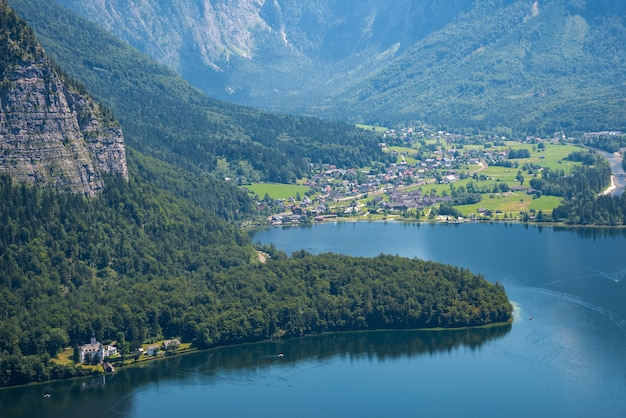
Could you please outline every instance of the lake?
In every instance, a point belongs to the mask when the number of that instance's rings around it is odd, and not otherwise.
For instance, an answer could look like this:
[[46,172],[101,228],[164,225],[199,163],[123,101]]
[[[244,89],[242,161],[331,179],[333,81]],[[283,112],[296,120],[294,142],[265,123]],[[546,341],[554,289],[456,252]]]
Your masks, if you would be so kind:
[[[395,222],[330,223],[296,228],[272,228],[252,233],[253,240],[272,244],[288,253],[302,248],[312,253],[331,251],[360,256],[374,256],[382,253],[427,259],[469,268],[493,282],[502,282],[516,309],[513,325],[476,330],[355,332],[219,348],[123,369],[110,376],[30,386],[0,391],[0,417],[60,416],[144,417],[189,415],[224,417],[413,417],[417,416],[436,417],[611,417],[626,415],[626,230],[561,228],[497,224],[422,225]],[[53,396],[44,400],[46,391]]]

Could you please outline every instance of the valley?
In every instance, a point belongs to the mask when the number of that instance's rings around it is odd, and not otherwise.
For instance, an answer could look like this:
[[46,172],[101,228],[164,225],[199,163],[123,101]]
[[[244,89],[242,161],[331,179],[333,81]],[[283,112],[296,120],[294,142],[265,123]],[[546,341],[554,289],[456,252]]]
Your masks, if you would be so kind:
[[[602,194],[610,184],[611,169],[605,158],[588,147],[615,153],[626,148],[624,92],[624,5],[608,2],[498,0],[488,3],[454,0],[444,8],[436,1],[361,2],[284,0],[216,1],[141,0],[136,2],[88,1],[0,0],[0,145],[0,386],[12,386],[102,373],[106,364],[125,365],[131,353],[174,340],[186,349],[199,350],[334,332],[426,328],[471,328],[504,324],[507,330],[514,318],[513,306],[497,276],[489,280],[460,266],[407,257],[346,255],[339,251],[311,254],[303,249],[286,253],[271,243],[254,243],[241,225],[312,224],[326,220],[494,221],[603,227],[597,230],[618,231],[626,222],[626,197]],[[75,355],[93,339],[107,347],[107,354],[90,362]]]
[[[396,161],[386,166],[360,167],[341,169],[328,164],[315,167],[313,176],[300,181],[290,195],[285,187],[259,184],[240,186],[251,191],[259,206],[272,213],[271,222],[275,225],[297,225],[328,220],[374,220],[389,219],[454,222],[475,220],[484,221],[559,221],[551,216],[553,209],[561,205],[562,197],[558,195],[544,194],[532,187],[547,172],[561,172],[566,177],[584,164],[571,156],[588,152],[582,135],[577,138],[567,138],[561,133],[549,138],[528,137],[516,140],[504,137],[451,133],[423,125],[418,128],[408,128],[384,130],[381,146],[385,152],[395,157]],[[626,136],[619,132],[612,132],[612,137],[624,143]],[[611,158],[611,164],[621,166],[622,156]],[[619,196],[623,187],[615,191]]]

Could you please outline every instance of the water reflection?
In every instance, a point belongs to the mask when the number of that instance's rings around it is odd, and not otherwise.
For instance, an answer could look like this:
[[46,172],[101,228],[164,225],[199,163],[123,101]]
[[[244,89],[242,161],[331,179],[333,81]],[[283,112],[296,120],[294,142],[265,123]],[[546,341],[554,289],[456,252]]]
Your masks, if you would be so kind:
[[626,228],[602,228],[590,227],[586,228],[574,227],[568,227],[554,226],[553,228],[555,232],[559,233],[568,232],[576,235],[580,238],[588,239],[613,238],[626,238]]
[[207,364],[216,364],[228,369],[256,367],[276,363],[278,353],[284,353],[284,357],[278,360],[285,362],[298,362],[311,359],[323,360],[338,355],[353,357],[367,356],[373,360],[381,360],[447,352],[463,347],[477,350],[490,340],[501,338],[511,330],[511,324],[477,329],[426,331],[411,330],[405,331],[384,331],[354,332],[327,334],[296,339],[230,347],[214,350],[208,355]]
[[[307,361],[323,362],[334,357],[367,358],[373,361],[379,361],[449,352],[464,348],[478,350],[490,341],[502,338],[511,331],[511,324],[486,328],[457,330],[423,331],[414,330],[355,332],[320,335],[282,341],[274,341],[217,348],[192,354],[169,358],[119,370],[111,375],[16,388],[0,391],[0,403],[3,417],[64,416],[88,415],[92,417],[103,416],[111,417],[126,416],[135,409],[135,395],[143,391],[142,387],[150,385],[175,387],[218,384],[225,372],[257,373],[264,369]],[[51,397],[47,399],[43,397],[43,393],[51,393]],[[279,358],[278,353],[285,353]]]

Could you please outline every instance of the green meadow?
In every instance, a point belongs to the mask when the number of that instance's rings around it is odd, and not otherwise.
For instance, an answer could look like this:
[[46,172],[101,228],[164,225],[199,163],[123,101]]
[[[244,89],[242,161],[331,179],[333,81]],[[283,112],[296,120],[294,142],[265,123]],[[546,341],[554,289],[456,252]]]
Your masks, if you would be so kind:
[[[490,210],[494,216],[503,217],[505,213],[509,216],[517,217],[522,212],[526,212],[532,209],[536,211],[542,210],[545,213],[550,213],[554,207],[558,206],[560,202],[560,198],[552,196],[542,196],[533,200],[533,196],[523,193],[517,193],[510,192],[502,194],[500,193],[495,194],[483,195],[483,200],[476,204],[456,206],[465,218],[473,214],[478,214],[478,209],[482,208]],[[495,215],[498,210],[502,214]]]
[[290,184],[266,183],[254,183],[254,184],[243,186],[262,200],[266,194],[275,199],[287,199],[291,197],[296,197],[298,193],[302,196],[310,189],[306,186]]
[[374,131],[380,133],[384,133],[389,128],[372,125],[362,124],[355,124],[356,127],[361,129]]

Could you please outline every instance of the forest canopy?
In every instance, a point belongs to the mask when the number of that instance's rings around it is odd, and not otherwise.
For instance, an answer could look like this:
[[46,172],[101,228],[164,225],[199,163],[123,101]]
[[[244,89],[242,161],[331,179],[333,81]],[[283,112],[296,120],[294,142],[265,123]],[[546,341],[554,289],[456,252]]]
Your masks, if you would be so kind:
[[147,185],[109,178],[103,195],[90,199],[11,183],[8,177],[0,176],[0,332],[0,386],[12,385],[75,375],[80,369],[64,368],[50,361],[63,347],[85,344],[92,335],[103,341],[118,339],[120,331],[131,347],[138,347],[148,338],[179,338],[199,348],[330,331],[361,329],[475,326],[511,320],[511,306],[501,285],[494,285],[466,270],[430,262],[382,255],[371,259],[328,254],[316,256],[299,251],[291,257],[270,248],[271,260],[261,264],[246,234],[208,212]]

